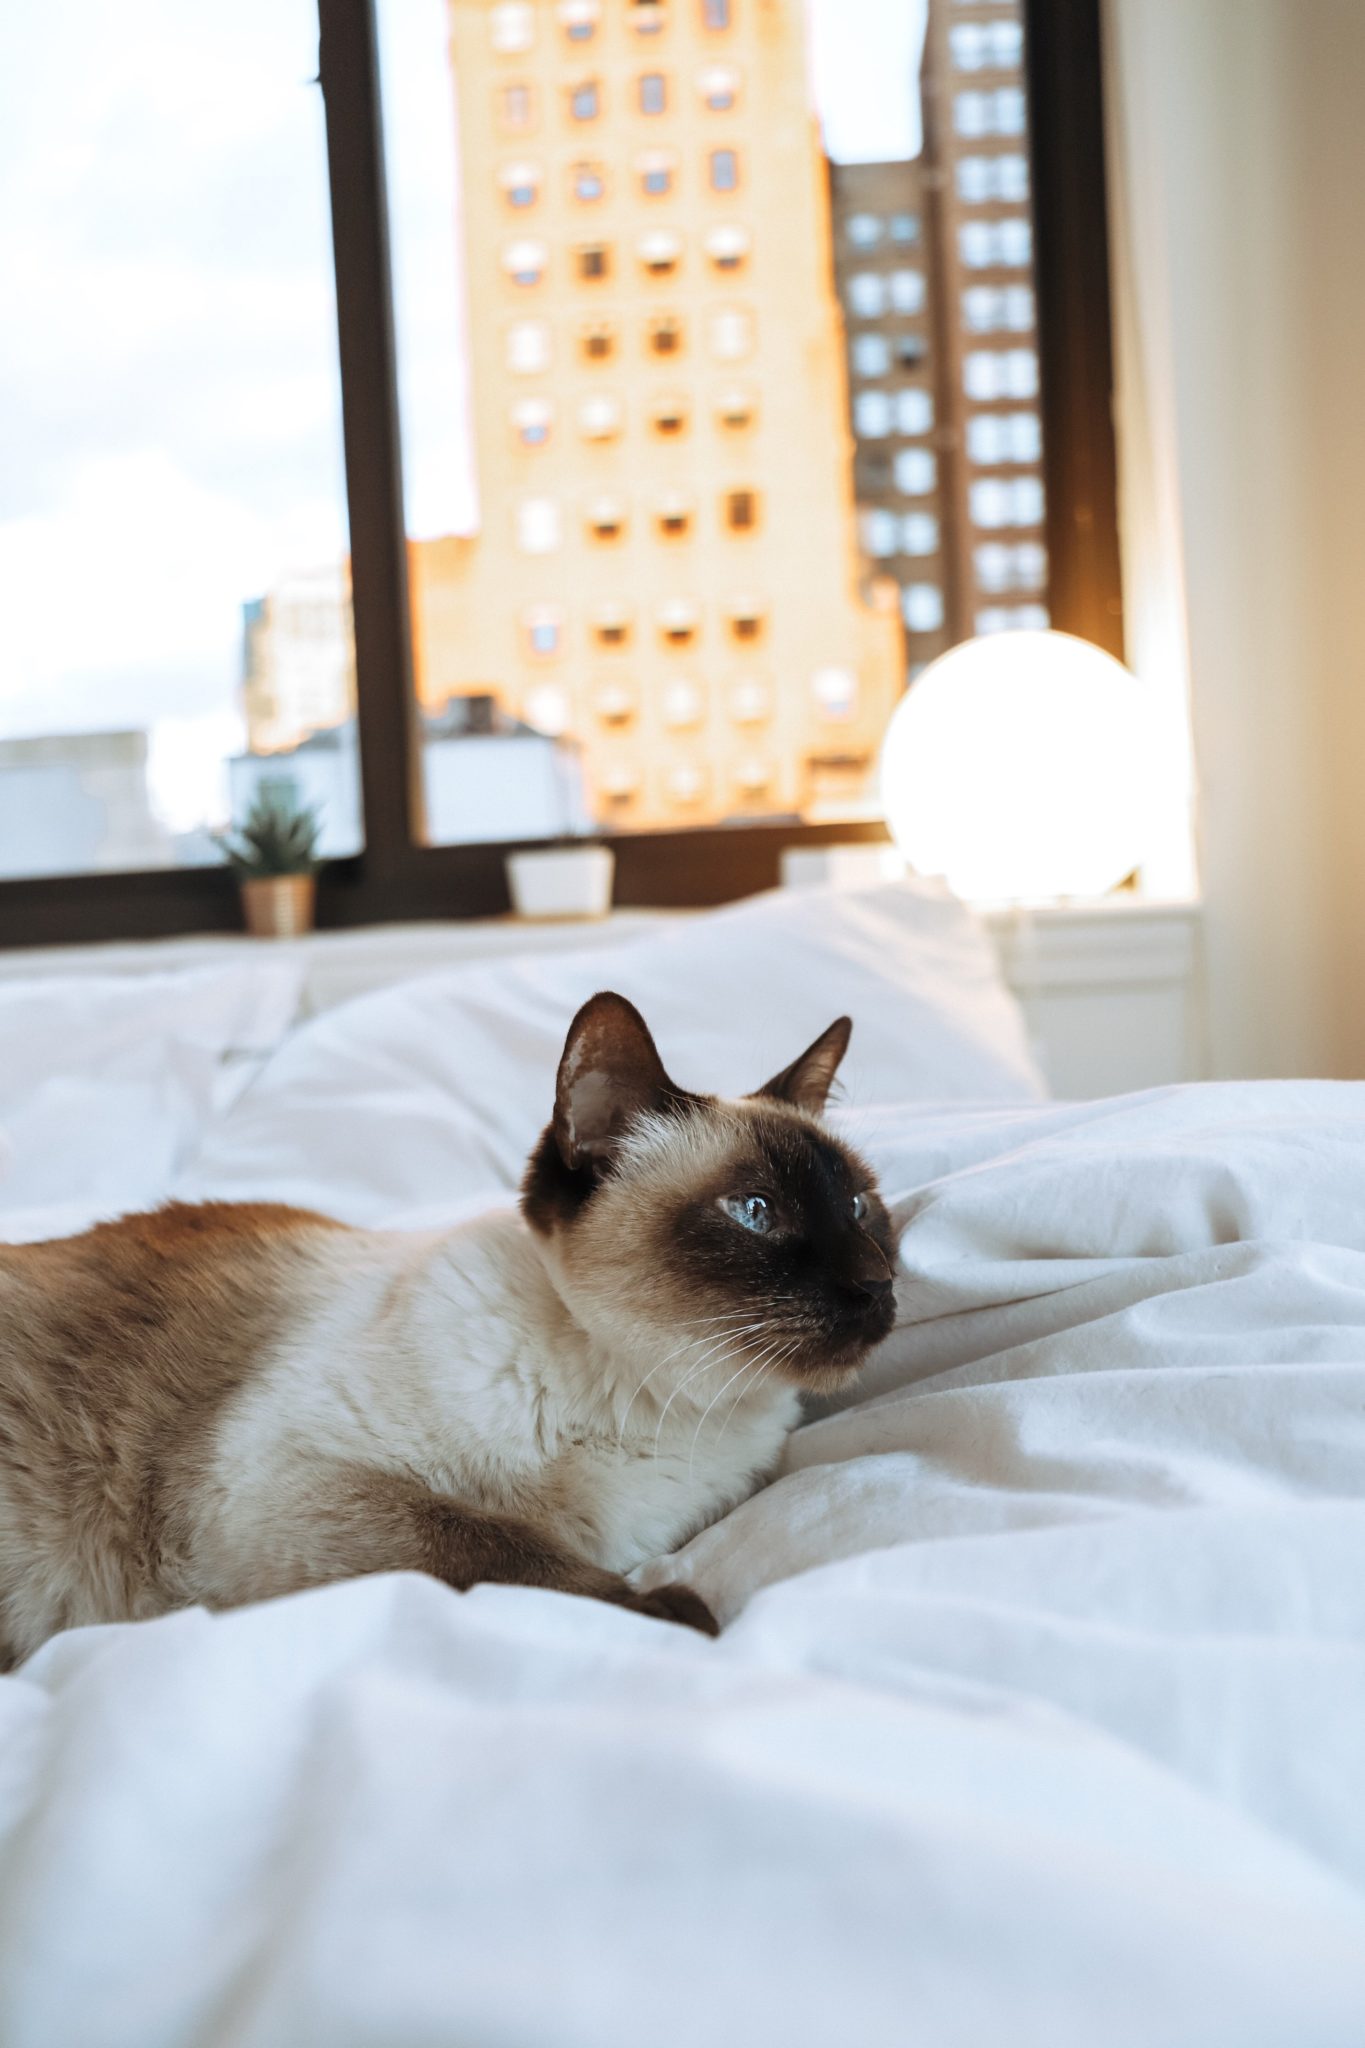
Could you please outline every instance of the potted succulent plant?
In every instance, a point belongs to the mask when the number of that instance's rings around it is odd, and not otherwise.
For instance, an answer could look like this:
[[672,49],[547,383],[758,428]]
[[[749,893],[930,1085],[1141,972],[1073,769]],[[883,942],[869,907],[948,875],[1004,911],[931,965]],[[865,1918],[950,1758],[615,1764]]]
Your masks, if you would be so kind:
[[316,808],[299,805],[275,793],[258,794],[245,820],[217,840],[239,882],[248,932],[257,937],[295,937],[310,931],[313,925],[320,818]]

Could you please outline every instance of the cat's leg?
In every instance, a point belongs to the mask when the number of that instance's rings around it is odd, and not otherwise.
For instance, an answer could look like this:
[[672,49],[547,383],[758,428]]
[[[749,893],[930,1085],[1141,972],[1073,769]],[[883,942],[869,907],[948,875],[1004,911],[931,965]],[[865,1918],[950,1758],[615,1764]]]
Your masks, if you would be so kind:
[[348,1578],[396,1570],[421,1570],[463,1592],[482,1582],[532,1585],[599,1600],[716,1635],[719,1626],[703,1601],[687,1587],[673,1584],[642,1593],[617,1574],[592,1564],[549,1535],[517,1517],[472,1509],[426,1488],[420,1481],[374,1468],[350,1466],[303,1489],[266,1529],[256,1523],[250,1561],[239,1555],[231,1574],[210,1573],[216,1584],[199,1586],[196,1595],[214,1605],[234,1605]]

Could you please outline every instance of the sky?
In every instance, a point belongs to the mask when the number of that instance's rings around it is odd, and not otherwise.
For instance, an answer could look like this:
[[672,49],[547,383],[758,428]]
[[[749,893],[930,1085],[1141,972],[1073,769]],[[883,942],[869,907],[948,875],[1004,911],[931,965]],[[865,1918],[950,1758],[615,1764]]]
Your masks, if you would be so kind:
[[[13,0],[0,10],[0,562],[0,736],[125,727],[151,729],[153,802],[173,830],[224,814],[226,755],[240,748],[241,604],[295,571],[335,560],[347,548],[321,96],[316,86],[316,0]],[[384,0],[385,95],[396,216],[396,291],[403,344],[410,511],[418,533],[469,523],[470,490],[461,475],[464,409],[458,371],[460,305],[448,244],[453,158],[447,82],[440,76],[442,0]],[[913,92],[924,0],[809,0],[812,73],[828,149],[841,161],[911,155],[919,145]]]

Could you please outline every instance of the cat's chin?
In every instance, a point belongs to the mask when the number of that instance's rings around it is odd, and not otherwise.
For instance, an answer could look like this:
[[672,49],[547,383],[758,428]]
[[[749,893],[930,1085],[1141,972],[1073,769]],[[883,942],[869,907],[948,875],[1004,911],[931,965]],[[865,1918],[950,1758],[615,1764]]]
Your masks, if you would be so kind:
[[863,1345],[833,1357],[826,1355],[807,1364],[795,1364],[788,1368],[788,1378],[802,1392],[824,1397],[842,1392],[865,1365],[871,1349],[871,1345]]

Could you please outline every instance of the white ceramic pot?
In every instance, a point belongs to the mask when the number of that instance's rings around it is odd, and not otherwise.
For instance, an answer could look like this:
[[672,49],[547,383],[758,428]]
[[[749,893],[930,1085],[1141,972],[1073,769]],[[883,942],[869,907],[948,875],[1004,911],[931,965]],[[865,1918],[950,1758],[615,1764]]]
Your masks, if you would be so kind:
[[506,857],[506,869],[513,906],[517,916],[531,919],[602,918],[610,912],[615,863],[613,850],[595,844],[512,853]]

